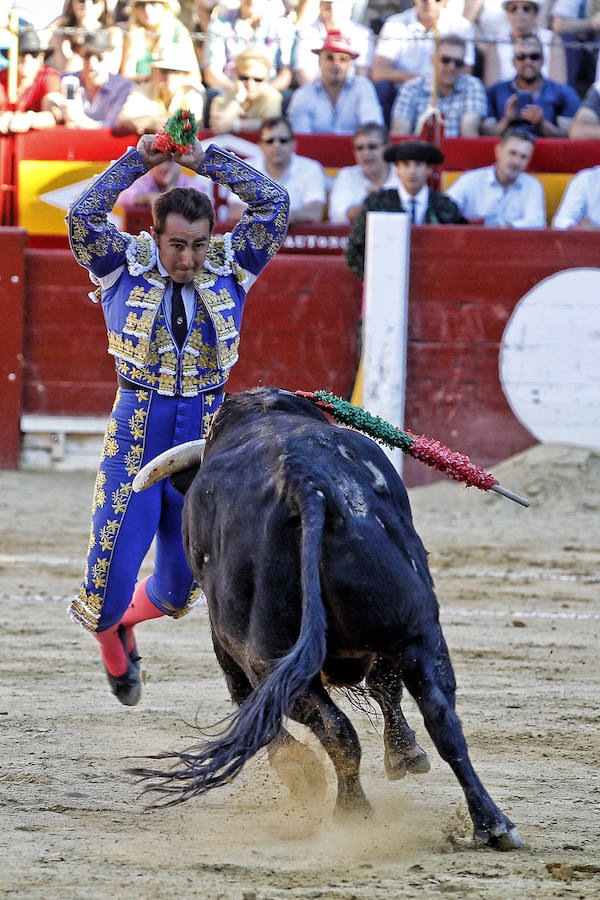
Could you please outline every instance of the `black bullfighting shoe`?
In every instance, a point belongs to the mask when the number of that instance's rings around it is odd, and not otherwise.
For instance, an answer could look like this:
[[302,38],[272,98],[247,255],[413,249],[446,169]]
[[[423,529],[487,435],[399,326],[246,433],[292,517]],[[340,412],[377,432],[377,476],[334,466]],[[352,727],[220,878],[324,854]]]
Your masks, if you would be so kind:
[[119,626],[117,632],[118,636],[122,643],[126,653],[128,661],[128,667],[127,672],[120,676],[113,676],[106,670],[107,679],[112,692],[123,705],[132,706],[136,705],[139,701],[141,696],[141,682],[139,669],[140,657],[135,646],[131,654],[127,652],[125,634],[125,630],[123,626]]

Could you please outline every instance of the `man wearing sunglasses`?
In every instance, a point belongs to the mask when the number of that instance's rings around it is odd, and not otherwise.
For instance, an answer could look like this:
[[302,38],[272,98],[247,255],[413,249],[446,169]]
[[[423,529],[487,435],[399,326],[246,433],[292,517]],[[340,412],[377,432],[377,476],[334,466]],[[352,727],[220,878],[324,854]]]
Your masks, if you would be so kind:
[[[290,198],[289,224],[321,222],[325,211],[326,199],[325,173],[320,163],[313,159],[296,155],[296,143],[290,124],[285,117],[279,116],[264,120],[259,131],[259,143],[262,153],[262,158],[256,165],[257,170],[267,175],[287,190]],[[232,219],[238,219],[246,208],[246,204],[240,202],[233,194],[229,206],[229,212]]]
[[370,193],[384,189],[398,189],[399,180],[396,168],[383,158],[388,139],[387,129],[383,126],[373,123],[369,123],[356,129],[353,139],[353,147],[356,165],[341,168],[336,174],[330,195],[329,210],[329,219],[332,224],[346,224],[353,223],[361,210],[363,202]]
[[342,33],[332,31],[328,33],[322,47],[314,51],[319,57],[320,77],[298,88],[293,95],[288,110],[288,116],[295,134],[308,133],[353,134],[357,126],[370,122],[383,123],[383,114],[372,82],[364,76],[354,75],[350,70],[351,62],[359,56]]
[[283,99],[281,92],[269,81],[271,66],[270,60],[260,49],[249,48],[239,53],[235,61],[234,88],[215,97],[210,105],[209,127],[213,132],[221,134],[229,132],[257,132],[263,119],[281,115]]
[[488,90],[488,114],[483,128],[486,134],[501,134],[509,125],[522,127],[535,137],[567,137],[570,126],[580,103],[579,98],[573,88],[544,78],[541,71],[544,57],[542,44],[538,37],[532,34],[521,38],[514,45],[514,63],[517,74],[513,80],[495,83]]
[[114,50],[107,30],[86,33],[80,52],[83,59],[83,69],[77,76],[81,85],[75,92],[73,99],[63,98],[62,109],[65,124],[75,128],[88,129],[112,128],[133,87],[133,83],[123,76],[112,72],[112,58]]
[[439,41],[438,52],[435,56],[431,72],[427,75],[412,79],[403,85],[393,105],[391,132],[392,136],[417,134],[420,130],[421,118],[431,104],[433,78],[435,73],[437,88],[437,105],[444,118],[444,137],[475,137],[479,135],[480,127],[487,110],[487,99],[482,82],[474,76],[465,73],[465,42],[459,35],[451,35]]
[[474,28],[468,20],[451,7],[447,0],[413,0],[413,7],[387,17],[378,36],[372,73],[378,95],[388,124],[392,106],[398,91],[405,82],[417,76],[427,76],[430,71],[437,37],[442,38],[450,34],[462,37],[466,43],[464,55],[466,71],[470,72],[475,60]]

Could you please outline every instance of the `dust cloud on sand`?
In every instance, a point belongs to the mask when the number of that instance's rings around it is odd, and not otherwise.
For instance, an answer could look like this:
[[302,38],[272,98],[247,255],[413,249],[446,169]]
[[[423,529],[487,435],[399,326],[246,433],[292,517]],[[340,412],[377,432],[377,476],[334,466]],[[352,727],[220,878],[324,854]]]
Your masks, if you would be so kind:
[[109,692],[93,639],[69,621],[65,609],[80,580],[86,550],[93,476],[89,473],[0,472],[0,669],[3,688],[0,698],[0,895],[10,898],[144,898],[193,898],[264,900],[283,897],[334,900],[434,897],[449,894],[459,898],[600,898],[600,700],[600,453],[580,448],[538,446],[494,468],[503,486],[532,499],[528,510],[499,497],[446,481],[410,491],[415,522],[427,548],[458,683],[457,705],[476,770],[497,803],[517,825],[524,842],[523,850],[506,854],[472,847],[470,822],[460,787],[431,745],[414,702],[406,697],[403,710],[432,761],[432,772],[391,783],[385,779],[380,728],[340,699],[361,737],[363,785],[374,810],[372,818],[345,823],[333,818],[334,774],[319,747],[310,744],[326,766],[327,793],[307,806],[292,798],[261,754],[233,783],[184,805],[149,812],[126,768],[147,754],[184,748],[200,739],[194,723],[208,728],[231,710],[224,682],[212,652],[205,608],[176,623],[163,619],[137,628],[146,682],[139,707],[121,708]]

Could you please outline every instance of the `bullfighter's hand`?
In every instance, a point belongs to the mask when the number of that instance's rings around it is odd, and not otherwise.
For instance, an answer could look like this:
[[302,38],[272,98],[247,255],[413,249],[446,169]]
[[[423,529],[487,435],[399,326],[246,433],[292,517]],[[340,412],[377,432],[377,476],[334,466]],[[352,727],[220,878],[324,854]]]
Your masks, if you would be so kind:
[[205,155],[200,142],[197,138],[192,146],[191,144],[184,152],[176,151],[173,155],[173,157],[180,165],[193,171],[197,171],[203,161]]
[[149,170],[170,158],[169,154],[163,152],[154,148],[153,143],[155,138],[155,134],[145,134],[140,137],[137,146],[137,150]]

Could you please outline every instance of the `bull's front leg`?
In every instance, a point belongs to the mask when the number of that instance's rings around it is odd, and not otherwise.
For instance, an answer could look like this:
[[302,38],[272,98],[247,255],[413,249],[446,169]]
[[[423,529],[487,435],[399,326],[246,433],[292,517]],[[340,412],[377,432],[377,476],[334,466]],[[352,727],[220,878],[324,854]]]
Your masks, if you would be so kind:
[[429,649],[421,644],[406,647],[403,653],[402,674],[404,683],[420,707],[426,727],[441,757],[449,764],[462,787],[474,826],[474,839],[477,844],[486,845],[501,850],[517,849],[523,846],[517,829],[495,804],[483,786],[470,761],[466,742],[460,721],[454,710],[455,698],[455,680],[446,644],[440,630],[429,643]]
[[427,773],[431,767],[426,753],[417,743],[414,731],[410,728],[401,710],[402,683],[399,665],[384,657],[376,657],[374,664],[366,678],[366,685],[371,696],[381,708],[384,721],[384,764],[387,777],[391,780],[397,780],[405,776],[407,772],[414,774]]

